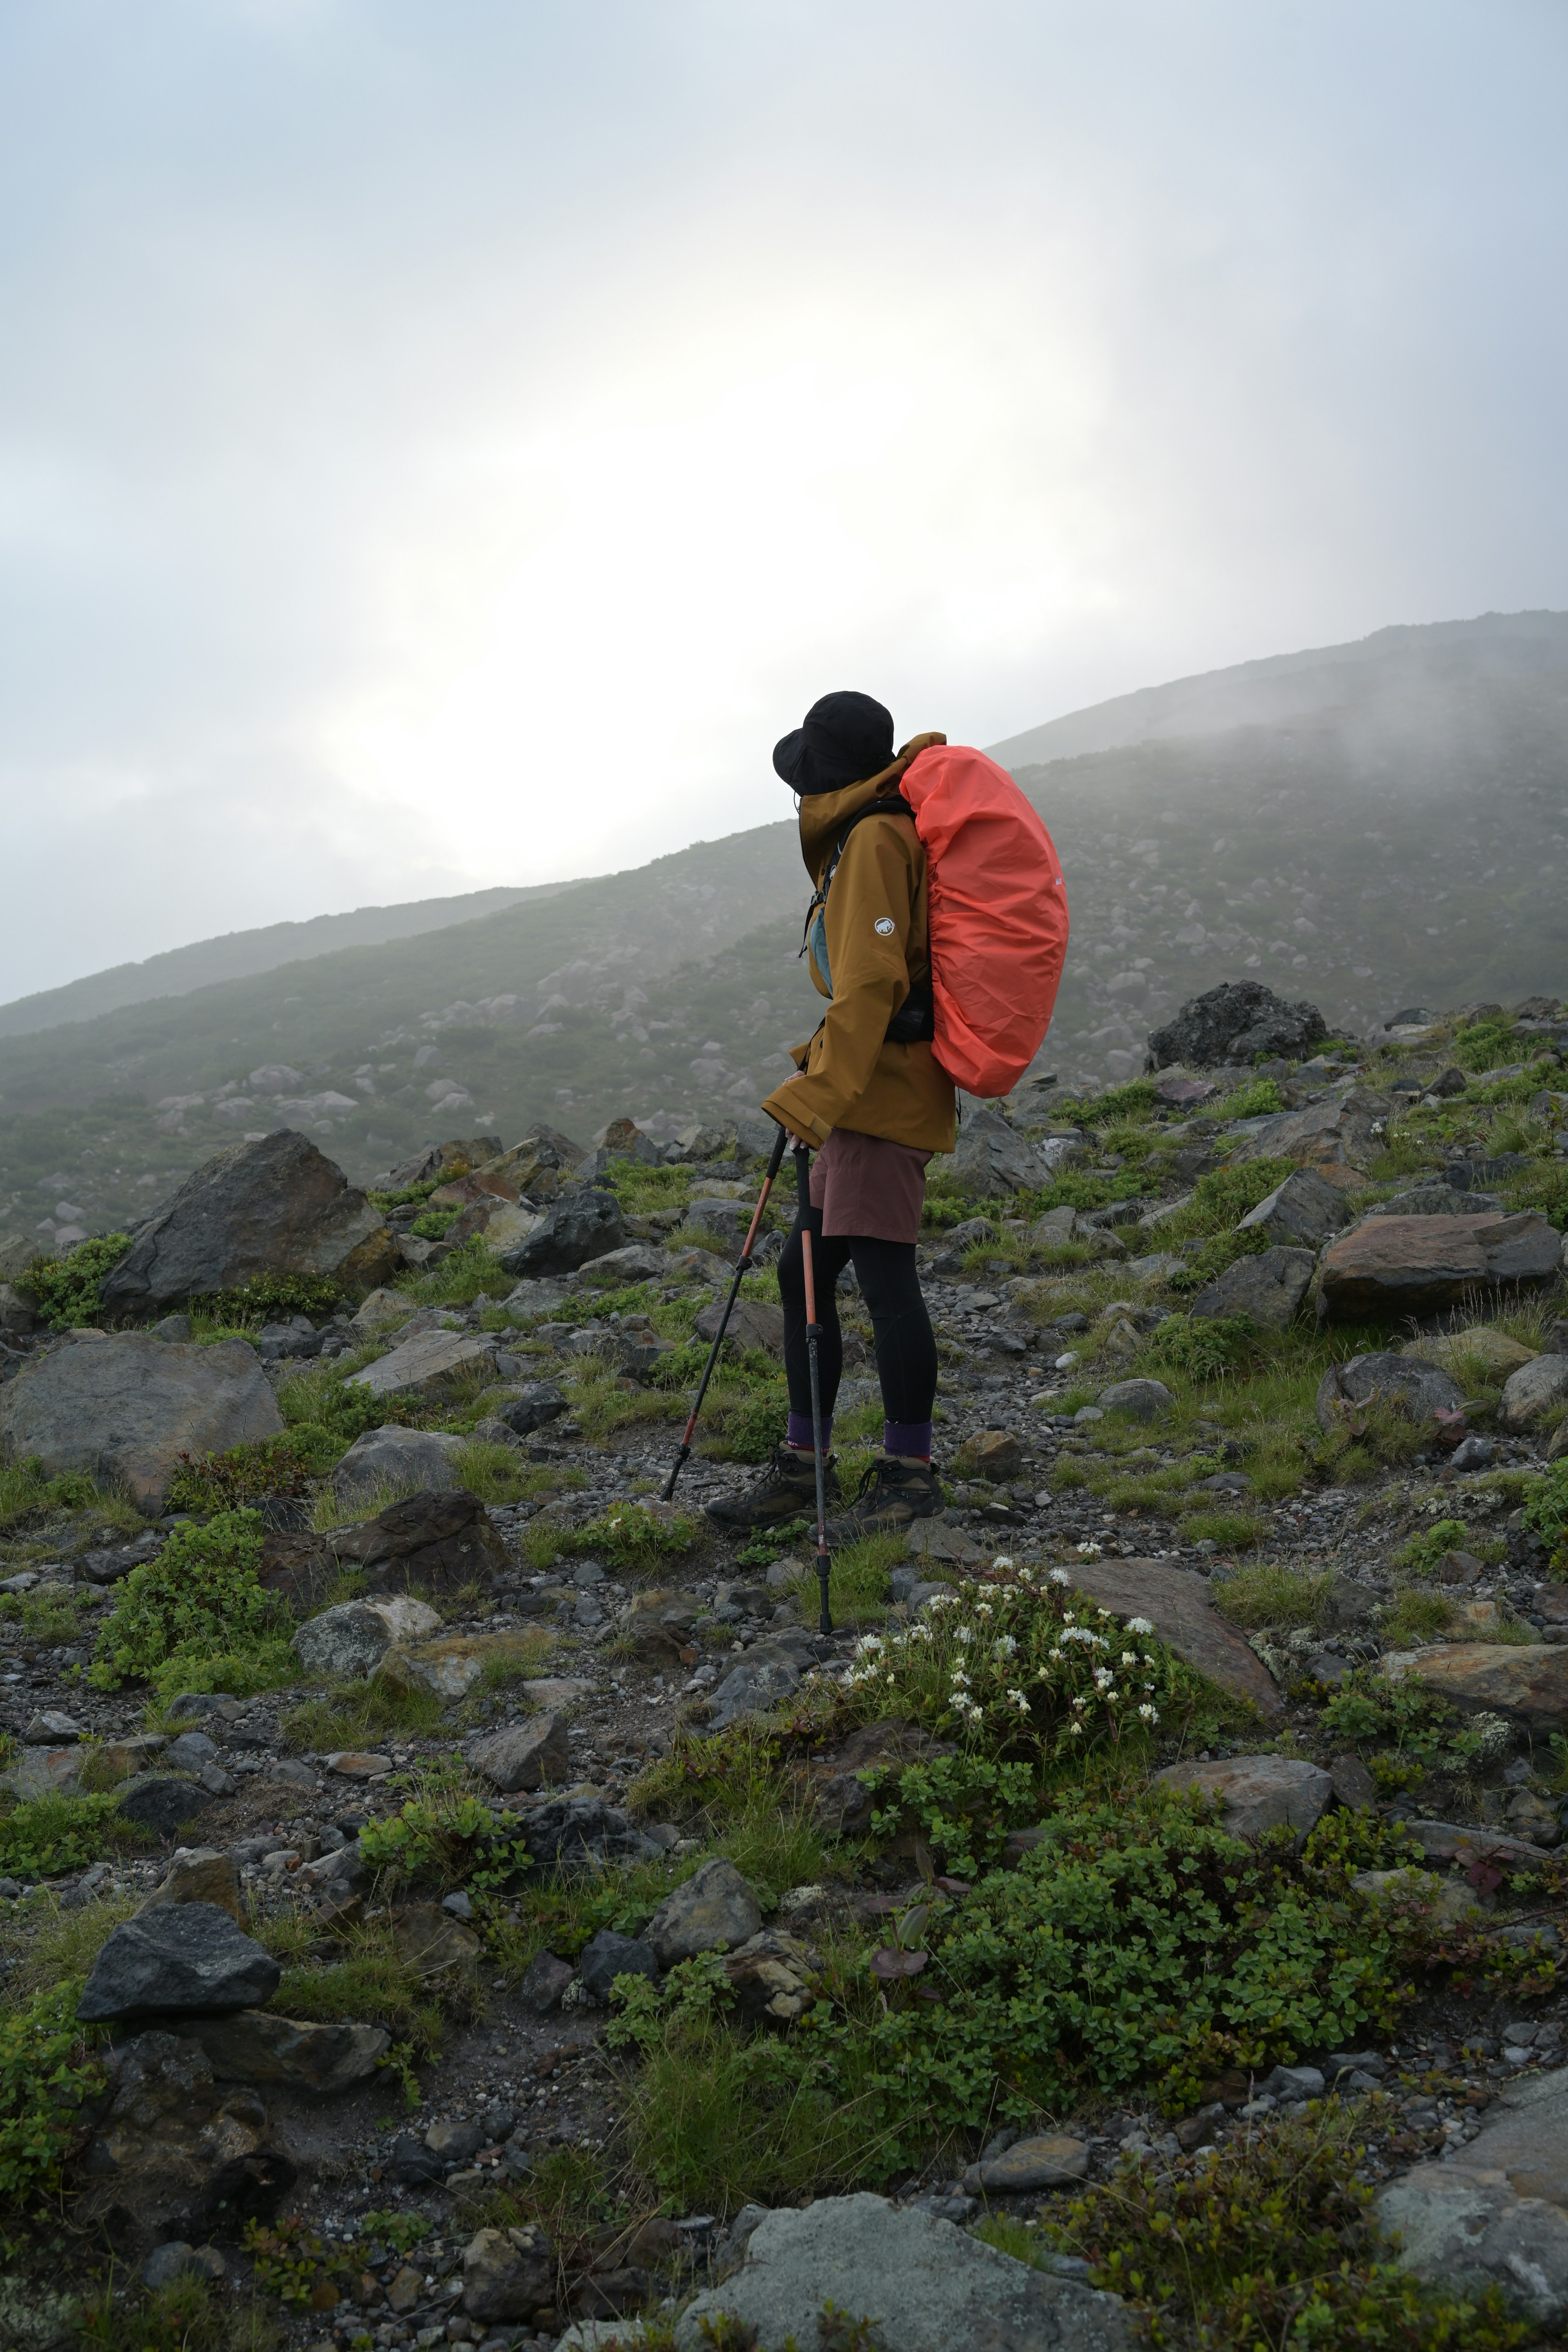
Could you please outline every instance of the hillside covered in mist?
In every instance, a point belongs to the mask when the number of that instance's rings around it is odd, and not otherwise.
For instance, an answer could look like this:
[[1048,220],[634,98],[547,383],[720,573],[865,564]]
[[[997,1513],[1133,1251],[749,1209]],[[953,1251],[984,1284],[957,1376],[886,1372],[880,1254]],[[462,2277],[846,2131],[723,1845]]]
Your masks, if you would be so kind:
[[[1074,936],[1045,1065],[1069,1076],[1120,1077],[1139,1065],[1149,1024],[1217,980],[1253,971],[1287,994],[1311,996],[1333,1023],[1362,1028],[1404,1004],[1502,998],[1568,987],[1568,615],[1530,614],[1381,633],[1361,644],[1256,663],[1120,698],[996,746],[1052,827],[1067,876]],[[28,1233],[64,1202],[89,1230],[126,1221],[223,1143],[284,1121],[309,1130],[359,1179],[438,1134],[488,1130],[513,1139],[541,1118],[584,1136],[613,1114],[699,1116],[756,1101],[784,1071],[784,1046],[816,1024],[817,1003],[795,955],[805,888],[792,824],[784,821],[552,893],[511,894],[496,911],[290,961],[24,1034],[0,1007],[0,1225]]]

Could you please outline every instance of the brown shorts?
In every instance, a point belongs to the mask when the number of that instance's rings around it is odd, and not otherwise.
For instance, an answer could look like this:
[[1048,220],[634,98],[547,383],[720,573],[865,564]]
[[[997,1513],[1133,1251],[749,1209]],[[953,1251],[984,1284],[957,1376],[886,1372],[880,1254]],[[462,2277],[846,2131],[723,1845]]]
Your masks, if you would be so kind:
[[918,1240],[925,1194],[925,1170],[930,1152],[846,1129],[834,1129],[813,1159],[810,1184],[811,1203],[823,1211],[823,1237],[855,1237],[912,1244]]

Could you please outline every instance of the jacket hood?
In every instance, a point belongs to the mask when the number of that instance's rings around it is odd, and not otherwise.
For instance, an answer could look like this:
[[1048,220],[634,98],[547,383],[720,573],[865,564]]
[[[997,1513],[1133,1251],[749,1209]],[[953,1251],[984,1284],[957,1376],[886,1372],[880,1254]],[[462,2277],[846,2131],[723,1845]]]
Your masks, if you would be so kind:
[[802,800],[799,817],[802,858],[815,887],[818,881],[847,821],[870,802],[880,797],[896,798],[903,773],[921,751],[947,740],[943,734],[932,732],[918,736],[904,746],[893,761],[877,774],[832,793],[816,793]]

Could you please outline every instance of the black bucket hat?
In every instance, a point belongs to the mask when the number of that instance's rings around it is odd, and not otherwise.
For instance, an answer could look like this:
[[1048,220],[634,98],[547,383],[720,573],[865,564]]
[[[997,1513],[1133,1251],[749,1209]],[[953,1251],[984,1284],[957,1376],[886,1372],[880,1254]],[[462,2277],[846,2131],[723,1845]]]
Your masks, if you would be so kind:
[[845,690],[826,695],[811,707],[802,727],[786,735],[773,747],[773,761],[776,772],[802,796],[836,791],[880,772],[893,759],[893,719],[885,707],[866,694]]

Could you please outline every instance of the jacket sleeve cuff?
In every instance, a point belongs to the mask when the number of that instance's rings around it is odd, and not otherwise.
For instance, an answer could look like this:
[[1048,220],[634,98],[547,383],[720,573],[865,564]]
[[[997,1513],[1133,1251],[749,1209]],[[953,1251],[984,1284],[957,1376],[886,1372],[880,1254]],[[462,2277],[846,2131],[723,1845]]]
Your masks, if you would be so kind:
[[832,1130],[813,1113],[806,1097],[807,1079],[788,1080],[766,1098],[762,1106],[763,1111],[796,1134],[821,1145]]

